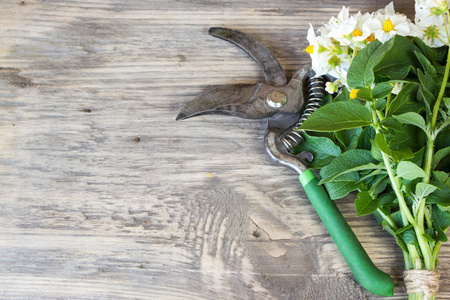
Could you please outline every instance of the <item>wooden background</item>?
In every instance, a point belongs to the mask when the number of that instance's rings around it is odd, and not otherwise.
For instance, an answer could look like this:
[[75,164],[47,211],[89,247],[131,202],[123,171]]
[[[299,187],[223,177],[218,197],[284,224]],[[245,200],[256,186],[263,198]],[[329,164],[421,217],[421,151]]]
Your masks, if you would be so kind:
[[[0,299],[384,299],[367,293],[355,280],[308,201],[293,171],[272,163],[263,148],[264,120],[253,121],[221,116],[207,116],[180,122],[173,121],[179,110],[193,97],[215,85],[260,82],[263,78],[256,64],[241,50],[206,33],[209,27],[222,26],[241,30],[257,38],[273,51],[289,75],[302,65],[310,62],[304,50],[309,22],[317,28],[345,5],[356,11],[373,11],[388,4],[389,0],[340,1],[334,0],[261,1],[249,0],[128,0],[1,0],[0,9]],[[355,217],[353,195],[337,202],[340,208],[376,265],[396,279],[395,299],[407,298],[401,280],[403,258],[393,239],[370,217]],[[441,256],[441,290],[437,299],[450,299],[449,269],[450,265],[450,247],[444,244]],[[414,1],[394,1],[397,10],[413,17]]]

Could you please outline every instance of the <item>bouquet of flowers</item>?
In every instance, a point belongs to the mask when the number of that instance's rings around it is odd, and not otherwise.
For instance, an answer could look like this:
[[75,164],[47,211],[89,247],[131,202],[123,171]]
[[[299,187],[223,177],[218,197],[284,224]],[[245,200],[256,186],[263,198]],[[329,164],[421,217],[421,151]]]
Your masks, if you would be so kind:
[[315,158],[310,167],[320,170],[321,182],[327,189],[332,199],[341,198],[354,191],[358,192],[355,201],[357,215],[373,214],[385,230],[392,234],[404,255],[405,268],[404,279],[410,299],[434,299],[438,286],[439,274],[437,270],[438,256],[442,243],[447,241],[446,233],[450,223],[450,87],[448,80],[450,65],[450,54],[449,50],[450,20],[447,0],[415,0],[416,13],[414,23],[405,16],[395,12],[392,3],[377,12],[372,13],[349,15],[349,9],[344,7],[337,18],[333,17],[316,32],[311,26],[307,38],[310,45],[305,49],[311,56],[313,69],[317,76],[328,74],[336,78],[334,82],[327,83],[328,103],[314,112],[299,129],[303,132],[305,140],[296,151],[311,151]]

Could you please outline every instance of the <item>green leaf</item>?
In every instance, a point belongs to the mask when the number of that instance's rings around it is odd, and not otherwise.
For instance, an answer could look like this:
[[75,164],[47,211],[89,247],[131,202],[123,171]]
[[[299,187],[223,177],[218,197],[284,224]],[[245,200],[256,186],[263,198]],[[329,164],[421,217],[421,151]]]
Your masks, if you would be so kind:
[[376,54],[380,53],[383,57],[373,69],[374,73],[379,76],[388,77],[394,80],[402,80],[407,76],[411,68],[416,68],[420,65],[414,51],[420,51],[420,49],[406,37],[398,35],[396,35],[377,49]]
[[357,216],[360,216],[370,214],[376,211],[380,204],[380,200],[372,197],[372,195],[367,191],[363,191],[359,193],[355,201],[355,205],[357,214]]
[[325,186],[331,199],[334,200],[340,199],[346,196],[351,192],[356,191],[359,185],[358,183],[354,182],[347,182],[342,181],[338,182],[335,182],[325,183]]
[[381,151],[384,153],[389,155],[392,156],[392,152],[386,140],[385,136],[381,133],[377,133],[375,137],[375,142],[379,149]]
[[409,160],[414,158],[414,154],[410,148],[401,148],[398,150],[393,150],[392,153],[392,157],[396,160],[394,161],[405,160]]
[[301,153],[299,152],[306,151],[312,153],[314,158],[312,162],[308,166],[312,168],[319,169],[327,165],[339,155],[342,153],[339,147],[333,143],[331,139],[325,137],[321,137],[311,136],[303,132],[304,141],[296,148],[296,153]]
[[[335,200],[344,197],[357,189],[359,185],[358,181],[359,177],[357,172],[350,172],[337,177],[334,181],[329,183],[325,183],[326,189],[330,197],[330,199]],[[322,168],[321,174],[323,170]]]
[[443,209],[446,207],[445,210],[449,210],[450,208],[450,189],[447,185],[447,183],[443,183],[435,181],[431,182],[440,189],[436,190],[427,197],[427,203],[434,204],[438,204],[443,207],[440,208]]
[[379,99],[387,97],[392,92],[393,86],[390,84],[382,83],[376,84],[372,92],[372,97],[375,99]]
[[361,88],[360,88],[357,93],[357,98],[366,100],[370,100],[369,101],[373,99],[372,92],[373,91],[369,88],[365,87]]
[[309,116],[304,123],[300,126],[299,130],[311,131],[328,132],[336,131],[360,127],[370,125],[372,122],[372,115],[369,109],[362,105],[354,102],[342,101],[327,104],[321,107]]
[[[432,79],[436,77],[437,76],[437,72],[434,66],[433,65],[422,53],[415,51],[415,54],[419,61],[425,73],[430,75],[432,78]],[[434,85],[434,81],[433,79],[433,83]]]
[[419,182],[416,186],[415,194],[417,198],[417,199],[421,199],[425,198],[436,190],[438,189],[438,187],[427,183]]
[[439,225],[439,222],[435,220],[432,221],[433,228],[437,233],[437,240],[443,242],[447,242],[448,239],[446,234],[443,230]]
[[382,151],[380,149],[377,145],[375,141],[373,140],[371,140],[372,147],[371,150],[370,150],[373,157],[375,159],[378,161],[383,161]]
[[429,91],[427,90],[422,88],[421,90],[420,88],[420,93],[422,96],[424,100],[423,103],[424,103],[425,111],[428,117],[430,117],[432,114],[431,109],[434,105],[436,101],[436,99],[434,95]]
[[383,174],[384,175],[378,176],[377,177],[379,178],[376,178],[372,185],[372,186],[369,191],[373,195],[377,195],[383,192],[386,188],[389,181],[388,176]]
[[376,51],[382,44],[380,41],[376,40],[371,42],[368,46],[364,48],[356,55],[351,64],[348,71],[347,80],[348,85],[352,88],[361,88],[369,86],[373,83],[375,78],[374,74],[373,69],[378,63],[382,58],[382,53],[374,55]]
[[435,145],[436,149],[442,149],[448,147],[450,147],[450,128],[445,128],[436,138]]
[[337,139],[341,142],[343,147],[346,151],[354,149],[357,147],[357,142],[359,137],[362,132],[362,128],[358,126],[358,128],[349,129],[335,132],[335,135]]
[[398,110],[408,102],[408,101],[415,100],[417,95],[418,87],[415,83],[409,83],[403,86],[403,87],[398,94],[392,101],[389,106],[386,112],[386,117],[388,117],[395,114],[398,114]]
[[421,235],[429,242],[432,243],[436,242],[435,241],[429,234],[425,234]]
[[422,129],[426,134],[427,132],[426,125],[425,121],[421,115],[417,113],[413,112],[410,112],[399,115],[392,116],[396,119],[396,120],[400,122],[400,123],[413,125],[418,127]]
[[396,240],[397,243],[400,247],[405,253],[408,253],[408,249],[401,235],[397,234],[396,235],[394,231],[392,228],[386,220],[383,220],[382,224],[383,228],[384,229],[390,233]]
[[437,62],[441,63],[441,64],[445,65],[446,59],[447,58],[448,46],[443,46],[441,47],[433,49],[436,51],[436,58]]
[[391,220],[395,223],[398,228],[400,228],[404,227],[402,216],[400,211],[396,211],[390,215]]
[[420,113],[425,110],[425,106],[424,102],[407,102],[399,108],[399,109],[394,113],[399,115],[408,112],[413,112]]
[[413,157],[407,160],[414,163],[419,166],[421,166],[423,163],[424,155],[425,151],[425,147],[424,147],[418,151],[415,152]]
[[432,238],[433,240],[434,243],[437,237],[435,230],[432,228],[427,228],[429,229],[425,229],[425,234]]
[[419,245],[416,235],[413,229],[412,228],[408,228],[410,229],[405,230],[402,235],[404,242],[408,244],[415,245]]
[[[403,178],[402,177],[400,181],[401,185],[401,190],[406,194],[407,198],[412,198],[417,184],[418,183],[422,180],[421,178],[417,178],[413,180],[410,180]],[[407,202],[411,202],[413,200],[411,199],[407,199],[406,198]]]
[[443,171],[434,171],[432,172],[434,177],[438,182],[443,183],[445,184],[450,177],[450,174]]
[[450,125],[450,118],[446,119],[448,120],[444,120],[446,121],[444,122],[437,128],[437,132],[439,132],[449,125]]
[[423,87],[424,88],[432,94],[434,95],[436,90],[436,85],[434,80],[432,76],[427,73],[423,73],[422,70],[418,69],[418,71],[417,71],[419,79]]
[[375,137],[376,132],[372,126],[369,126],[365,127],[359,136],[357,141],[357,145],[356,148],[370,150],[372,146],[371,142]]
[[412,125],[404,124],[404,132],[397,131],[392,134],[393,136],[392,140],[390,141],[392,150],[400,150],[410,148],[414,152],[418,151],[426,145],[426,136],[425,132],[417,127]]
[[427,175],[424,170],[413,163],[408,161],[401,161],[398,165],[396,171],[397,178],[398,177],[403,178],[409,180],[413,180],[417,178],[422,178],[427,176]]
[[341,91],[333,100],[333,102],[346,101],[350,100],[350,93],[346,87],[343,87]]
[[404,132],[404,128],[403,128],[402,124],[392,117],[388,117],[388,118],[383,119],[380,123],[382,126],[393,129],[393,130],[401,132]]
[[350,172],[364,170],[382,169],[386,167],[382,164],[376,165],[377,161],[373,158],[370,151],[366,150],[358,149],[354,149],[343,153],[334,159],[326,168],[322,169],[321,175],[322,181],[321,179],[320,183],[324,183],[332,181],[335,178],[343,174]]
[[390,191],[392,192],[382,194],[380,197],[379,197],[381,201],[381,205],[384,206],[390,207],[391,206],[398,206],[398,200],[396,195],[394,191]]
[[417,37],[413,37],[412,41],[420,50],[421,52],[432,65],[434,65],[436,62],[436,54],[435,50],[429,47],[421,38]]
[[435,169],[436,167],[443,158],[450,154],[450,146],[445,148],[444,148],[437,151],[434,155],[432,161],[432,169]]
[[413,227],[413,225],[412,224],[408,224],[407,226],[402,227],[395,231],[395,234],[400,234],[409,229]]
[[433,204],[432,215],[432,219],[436,221],[438,226],[443,230],[447,229],[450,225],[450,212],[446,211],[443,211],[439,209],[436,209]]
[[[373,181],[378,179],[381,175],[383,175],[387,174],[387,170],[385,169],[375,169],[373,170],[366,170],[363,172],[361,172],[359,182],[364,182],[365,184],[373,182]],[[373,191],[372,194],[374,194]]]
[[[378,133],[375,138],[375,142],[378,149],[390,156],[396,161],[403,159],[409,159],[414,157],[414,154],[410,148],[406,147],[398,147],[398,144],[392,143],[399,149],[391,149],[392,147],[387,143],[386,138],[382,133]],[[379,154],[375,153],[377,152],[372,152],[374,156]],[[374,149],[373,147],[372,150]]]
[[450,98],[448,97],[444,97],[443,100],[444,103],[447,108],[447,110],[450,110]]
[[[320,181],[320,183],[324,183],[333,181],[334,179],[335,178],[343,174],[356,171],[373,170],[379,169],[380,170],[385,170],[386,168],[383,163],[376,164],[370,163],[367,164],[358,166],[355,166],[351,168],[344,169],[341,167],[337,167],[334,165],[329,169],[327,174],[328,176]],[[330,173],[334,171],[335,172],[334,174]],[[367,151],[365,150],[360,150],[363,151]],[[357,149],[355,150],[359,150],[361,149]],[[355,164],[354,162],[351,164]],[[344,152],[347,153],[349,152]]]
[[387,104],[387,100],[385,99],[380,99],[375,102],[375,109],[379,111],[383,111],[385,108]]

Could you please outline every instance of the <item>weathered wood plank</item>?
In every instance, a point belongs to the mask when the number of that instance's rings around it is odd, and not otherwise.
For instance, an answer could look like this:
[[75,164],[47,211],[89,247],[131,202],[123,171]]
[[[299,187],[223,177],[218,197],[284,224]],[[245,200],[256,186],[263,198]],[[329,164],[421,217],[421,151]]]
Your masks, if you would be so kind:
[[[309,60],[302,49],[306,47],[306,33],[310,23],[317,26],[339,12],[343,4],[353,10],[374,11],[390,1],[161,1],[102,1],[7,0],[0,3],[0,202],[0,298],[7,299],[294,299],[383,299],[366,293],[355,281],[291,171],[271,163],[263,148],[264,122],[214,116],[201,117],[181,123],[173,121],[180,108],[194,96],[216,84],[252,83],[263,79],[257,67],[243,52],[227,43],[206,35],[210,26],[226,26],[250,33],[269,47],[290,74]],[[387,233],[382,231],[371,217],[356,218],[351,196],[337,202],[375,263],[399,281],[403,266],[401,253]],[[439,299],[450,299],[449,275],[444,271]],[[399,11],[413,15],[413,1],[393,1]],[[450,265],[448,245],[442,249],[441,268],[446,271]],[[395,300],[406,298],[402,286],[397,283]]]

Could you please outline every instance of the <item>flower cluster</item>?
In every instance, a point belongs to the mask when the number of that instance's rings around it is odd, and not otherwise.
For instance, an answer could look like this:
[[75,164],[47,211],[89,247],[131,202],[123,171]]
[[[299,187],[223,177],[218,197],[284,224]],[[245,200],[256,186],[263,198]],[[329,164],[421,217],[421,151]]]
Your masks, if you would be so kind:
[[376,39],[383,43],[389,40],[395,35],[418,37],[431,47],[439,47],[449,42],[448,18],[448,0],[416,0],[415,5],[416,13],[414,23],[408,19],[406,15],[395,12],[393,3],[388,4],[385,8],[373,13],[358,13],[350,16],[348,8],[343,7],[337,18],[333,17],[316,32],[311,24],[307,37],[309,45],[305,50],[311,55],[312,63],[312,69],[319,75],[329,74],[337,78],[337,82],[327,84],[327,90],[332,93],[338,89],[340,84],[346,85],[347,72],[354,57],[360,50]]

